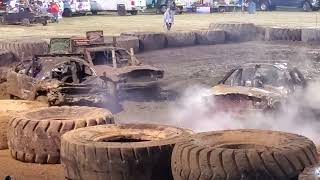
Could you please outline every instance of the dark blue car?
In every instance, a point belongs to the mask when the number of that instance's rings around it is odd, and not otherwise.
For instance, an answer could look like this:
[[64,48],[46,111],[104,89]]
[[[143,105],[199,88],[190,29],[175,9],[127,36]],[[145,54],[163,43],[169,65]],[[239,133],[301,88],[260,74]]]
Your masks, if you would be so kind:
[[278,7],[293,8],[302,8],[303,11],[314,11],[319,9],[319,0],[258,0],[258,4],[257,8],[263,11],[274,10]]

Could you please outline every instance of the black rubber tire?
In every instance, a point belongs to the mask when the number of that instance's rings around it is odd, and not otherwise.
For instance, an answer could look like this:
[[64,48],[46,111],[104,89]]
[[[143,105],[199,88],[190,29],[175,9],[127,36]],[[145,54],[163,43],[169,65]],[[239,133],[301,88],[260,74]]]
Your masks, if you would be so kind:
[[[15,64],[19,62],[19,61],[12,52],[11,52],[7,50],[1,50],[0,48],[0,67],[6,66],[7,67],[8,67]],[[0,73],[1,75],[1,71]]]
[[255,180],[270,180],[274,179],[289,180],[297,178],[304,168],[317,163],[318,159],[315,145],[312,141],[305,137],[298,135],[288,133],[262,130],[231,130],[201,133],[192,136],[188,141],[176,144],[172,154],[172,167],[173,175],[175,180],[188,180],[198,179],[205,180],[210,179],[214,180],[221,179],[230,179],[234,180],[238,179]]
[[299,176],[298,180],[319,180],[320,178],[320,164],[316,164],[316,165],[305,168],[304,170]]
[[24,18],[21,20],[21,24],[24,26],[28,26],[27,27],[31,26],[31,24],[30,19],[26,18]]
[[301,41],[302,37],[302,29],[298,28],[292,28],[274,27],[267,27],[265,33],[265,40],[273,41],[278,40],[296,41]]
[[0,100],[1,107],[0,112],[0,150],[4,149],[8,149],[8,141],[7,137],[8,123],[12,117],[18,114],[23,111],[30,110],[48,106],[45,104],[33,101],[19,100]]
[[136,10],[134,11],[130,11],[131,15],[137,15],[138,13],[138,11]]
[[114,123],[112,114],[107,110],[101,108],[70,106],[63,106],[59,107],[54,107],[40,108],[22,113],[11,120],[8,124],[8,144],[13,158],[22,162],[55,164],[60,162],[60,139],[63,134],[74,129],[90,126],[92,126],[109,123]]
[[63,17],[72,17],[72,11],[69,9],[64,9],[63,14],[62,13]]
[[170,163],[173,146],[184,139],[189,137],[191,131],[174,127],[161,125],[141,124],[123,124],[119,125],[105,125],[83,128],[68,132],[62,136],[61,149],[61,161],[65,168],[65,174],[67,179],[75,179],[79,180],[92,179],[141,180],[171,180],[172,178]]
[[4,49],[10,51],[15,54],[15,56],[21,60],[28,59],[32,58],[34,55],[39,55],[48,53],[48,43],[44,40],[29,39],[25,39],[23,40],[1,40],[0,43],[0,49]]
[[270,11],[270,5],[268,1],[269,0],[262,0],[259,4],[259,10],[262,11]]
[[125,16],[127,12],[126,13],[126,8],[124,4],[118,4],[117,7],[117,14],[120,16]]
[[308,1],[304,1],[303,4],[302,9],[304,10],[302,11],[308,12],[312,11],[312,9],[311,5]]

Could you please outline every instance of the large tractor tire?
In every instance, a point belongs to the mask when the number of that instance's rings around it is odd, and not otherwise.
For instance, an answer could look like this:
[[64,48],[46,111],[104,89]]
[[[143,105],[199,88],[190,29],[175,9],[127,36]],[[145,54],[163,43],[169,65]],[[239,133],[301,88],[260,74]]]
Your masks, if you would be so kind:
[[40,55],[48,53],[48,44],[47,42],[43,40],[27,39],[25,40],[1,40],[0,43],[0,49],[4,49],[10,51],[16,55],[16,57],[20,59],[20,60],[29,59],[33,57],[35,55]]
[[114,123],[112,114],[107,110],[101,108],[89,107],[67,106],[60,107],[56,107],[42,108],[22,113],[9,121],[8,136],[8,142],[10,151],[13,158],[22,162],[55,164],[60,162],[60,139],[63,134],[74,129],[90,126],[105,124]]
[[170,32],[165,34],[166,38],[167,46],[170,47],[177,47],[192,46],[196,44],[196,34],[193,32]]
[[210,24],[209,29],[211,30],[215,30],[219,29],[225,31],[226,33],[226,40],[228,41],[235,42],[239,42],[255,40],[256,38],[256,34],[257,30],[255,25],[252,23],[236,23],[230,22],[232,23],[216,23]]
[[270,180],[274,179],[289,180],[296,178],[305,168],[318,162],[316,148],[313,142],[307,138],[302,136],[288,133],[263,130],[231,130],[201,133],[192,136],[188,141],[176,144],[172,156],[172,167],[173,175],[175,180],[191,180],[195,179],[208,180],[228,179],[233,180],[243,179],[250,180]]
[[320,41],[320,28],[314,27],[310,28],[302,28],[301,31],[301,40],[304,42],[311,42]]
[[291,28],[273,27],[268,27],[270,28],[266,28],[265,39],[266,40],[272,41],[279,40],[296,41],[301,41],[301,29],[295,28]]
[[299,176],[298,180],[319,180],[320,178],[320,164],[316,164],[316,165],[311,166],[304,169],[304,170]]
[[8,147],[8,141],[7,137],[8,123],[10,119],[14,116],[18,115],[22,112],[27,110],[31,110],[48,106],[45,104],[34,101],[18,100],[0,100],[1,107],[0,112],[0,150],[9,148]]
[[[127,49],[129,52],[131,47],[132,48],[133,48],[135,53],[139,52],[139,39],[137,37],[131,36],[116,36],[116,46],[122,48]],[[109,36],[105,36],[105,43],[108,45],[113,45],[113,37]]]
[[19,62],[18,60],[13,53],[7,50],[1,49],[0,50],[0,67],[5,66],[7,67],[13,65],[15,63]]
[[61,161],[65,168],[65,174],[67,179],[75,179],[79,180],[90,179],[95,180],[100,179],[111,180],[115,179],[120,180],[172,180],[171,167],[170,168],[171,155],[173,147],[176,143],[188,138],[191,131],[179,128],[161,125],[141,124],[122,124],[120,125],[105,125],[83,128],[68,132],[62,136],[61,153]]
[[220,44],[225,42],[225,31],[221,30],[204,30],[202,31],[195,31],[196,36],[196,40],[197,44],[204,45],[209,45]]
[[133,36],[138,38],[139,40],[139,45],[140,51],[144,51],[161,49],[165,48],[166,40],[165,34],[163,33],[145,32],[134,32],[132,33],[122,33],[121,36]]

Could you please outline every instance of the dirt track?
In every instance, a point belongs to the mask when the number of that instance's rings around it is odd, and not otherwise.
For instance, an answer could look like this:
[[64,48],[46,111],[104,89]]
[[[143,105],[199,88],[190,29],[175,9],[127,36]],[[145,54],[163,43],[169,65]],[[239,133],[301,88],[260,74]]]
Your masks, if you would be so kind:
[[145,62],[152,64],[165,70],[165,77],[162,83],[162,92],[160,101],[148,100],[141,100],[142,95],[132,98],[139,101],[124,101],[124,111],[117,115],[120,122],[136,122],[165,123],[179,125],[179,122],[175,122],[170,116],[170,107],[175,106],[174,97],[182,92],[187,88],[194,85],[198,85],[210,87],[217,83],[230,68],[246,62],[253,62],[271,60],[288,60],[293,65],[298,67],[305,75],[317,77],[320,69],[320,63],[316,63],[320,60],[320,50],[317,45],[299,43],[295,42],[279,42],[275,43],[267,42],[247,42],[249,43],[216,45],[210,46],[199,46],[173,49],[169,49],[147,52],[137,56]]
[[[232,67],[246,62],[270,60],[288,60],[294,65],[298,66],[308,76],[313,75],[315,78],[318,74],[318,67],[316,61],[320,61],[320,56],[315,52],[320,50],[317,45],[304,45],[300,43],[288,43],[250,42],[249,43],[206,46],[200,46],[175,49],[168,49],[144,53],[137,56],[145,62],[164,69],[166,72],[165,77],[162,82],[162,92],[159,99],[144,99],[142,93],[134,93],[129,100],[123,101],[123,106],[124,110],[116,115],[117,122],[143,122],[180,125],[171,118],[170,107],[177,105],[175,99],[187,87],[198,84],[205,86],[212,86]],[[12,175],[18,179],[35,179],[33,180],[48,179],[56,180],[64,178],[61,165],[43,165],[27,164],[12,160],[9,156],[9,151],[0,151],[0,162],[5,164],[0,167],[0,180],[3,176]]]

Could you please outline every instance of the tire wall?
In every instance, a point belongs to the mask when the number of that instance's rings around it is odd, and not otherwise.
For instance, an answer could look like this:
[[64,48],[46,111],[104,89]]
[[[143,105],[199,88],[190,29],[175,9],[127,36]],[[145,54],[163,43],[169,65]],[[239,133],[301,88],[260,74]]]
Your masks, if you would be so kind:
[[303,28],[301,31],[301,40],[304,42],[308,42],[319,41],[320,39],[320,28]]
[[290,28],[272,27],[268,27],[267,29],[266,27],[265,40],[267,41],[282,40],[297,41],[301,41],[301,29],[295,28]]
[[133,36],[138,38],[139,40],[139,50],[142,51],[147,51],[161,49],[165,48],[166,41],[166,37],[164,33],[160,33],[144,32],[139,32],[135,33],[122,33],[121,36]]
[[196,44],[196,34],[193,32],[170,32],[165,34],[166,38],[166,47],[178,47],[191,46]]

